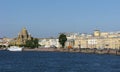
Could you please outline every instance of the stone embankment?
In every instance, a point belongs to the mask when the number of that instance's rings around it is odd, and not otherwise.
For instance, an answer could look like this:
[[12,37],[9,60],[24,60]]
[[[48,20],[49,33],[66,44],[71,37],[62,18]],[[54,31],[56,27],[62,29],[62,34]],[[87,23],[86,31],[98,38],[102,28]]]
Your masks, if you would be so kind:
[[24,48],[23,52],[24,51],[47,51],[60,52],[73,52],[86,53],[99,54],[109,54],[120,55],[120,50],[110,49],[91,49],[87,48],[81,49],[74,49],[60,48],[38,48],[32,49]]
[[32,49],[28,48],[24,48],[23,51],[57,51],[57,49],[51,48],[36,48]]

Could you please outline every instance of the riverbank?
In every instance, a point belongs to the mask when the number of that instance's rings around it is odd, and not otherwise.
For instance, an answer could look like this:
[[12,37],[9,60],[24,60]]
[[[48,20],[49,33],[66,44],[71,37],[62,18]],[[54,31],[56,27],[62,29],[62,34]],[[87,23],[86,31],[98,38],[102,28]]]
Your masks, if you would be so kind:
[[87,48],[79,49],[69,49],[65,48],[67,49],[59,48],[36,48],[34,49],[24,48],[23,51],[45,51],[58,52],[73,52],[86,53],[100,54],[107,54],[120,55],[120,51],[119,50],[111,49],[91,49]]

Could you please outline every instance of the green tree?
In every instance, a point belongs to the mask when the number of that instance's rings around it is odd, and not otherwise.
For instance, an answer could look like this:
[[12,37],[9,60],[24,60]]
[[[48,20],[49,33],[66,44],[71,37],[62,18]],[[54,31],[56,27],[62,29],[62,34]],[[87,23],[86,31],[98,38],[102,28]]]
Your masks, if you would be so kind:
[[39,41],[36,37],[35,39],[29,40],[26,41],[26,43],[25,47],[34,48],[38,48],[39,44],[38,43]]
[[27,40],[26,43],[25,47],[34,48],[34,45],[32,40]]
[[59,42],[62,46],[64,49],[65,43],[67,40],[66,35],[64,34],[60,34],[59,38]]
[[2,48],[2,45],[0,45],[0,48]]
[[39,41],[36,37],[33,41],[34,43],[34,47],[38,48],[39,44]]

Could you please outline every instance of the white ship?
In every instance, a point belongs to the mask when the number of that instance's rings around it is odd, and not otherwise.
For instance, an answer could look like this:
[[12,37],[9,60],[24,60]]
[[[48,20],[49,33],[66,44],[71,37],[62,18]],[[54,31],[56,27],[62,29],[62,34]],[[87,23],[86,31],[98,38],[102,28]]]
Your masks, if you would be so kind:
[[7,49],[9,51],[22,51],[23,49],[23,47],[12,46]]

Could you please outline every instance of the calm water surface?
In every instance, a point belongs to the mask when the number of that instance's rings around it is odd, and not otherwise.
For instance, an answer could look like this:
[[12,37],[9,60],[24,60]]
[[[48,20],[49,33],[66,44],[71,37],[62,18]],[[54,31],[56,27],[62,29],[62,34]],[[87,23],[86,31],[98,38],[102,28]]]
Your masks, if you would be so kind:
[[0,51],[0,72],[120,72],[120,56],[110,55],[104,55],[90,54],[74,53],[51,52],[14,52],[4,51]]

